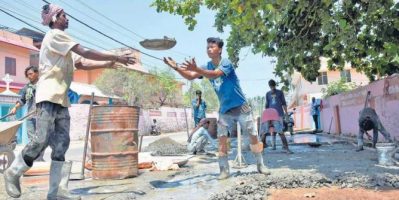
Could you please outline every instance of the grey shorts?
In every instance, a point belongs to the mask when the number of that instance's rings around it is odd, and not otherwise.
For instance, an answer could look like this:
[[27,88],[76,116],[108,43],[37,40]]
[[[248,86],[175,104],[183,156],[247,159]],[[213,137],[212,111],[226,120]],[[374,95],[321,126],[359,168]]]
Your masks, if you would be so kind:
[[257,134],[254,128],[254,123],[251,108],[247,105],[245,104],[239,107],[235,108],[234,108],[223,114],[219,112],[219,118],[217,126],[217,133],[218,137],[224,136],[228,136],[228,132],[232,133],[233,127],[234,124],[238,122],[239,123],[242,130],[242,135],[247,134],[255,136],[257,136]]

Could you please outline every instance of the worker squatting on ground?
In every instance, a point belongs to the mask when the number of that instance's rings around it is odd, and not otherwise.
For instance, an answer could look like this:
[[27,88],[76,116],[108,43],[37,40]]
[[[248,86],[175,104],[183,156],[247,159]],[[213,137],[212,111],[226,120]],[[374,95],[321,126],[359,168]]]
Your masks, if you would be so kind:
[[372,145],[374,149],[378,140],[378,132],[382,132],[381,133],[387,141],[392,142],[389,132],[386,131],[379,118],[375,110],[369,107],[366,107],[359,112],[359,131],[357,139],[358,145],[356,152],[357,151],[362,151],[363,149],[363,134],[370,130],[374,130],[373,131]]
[[257,162],[257,171],[263,174],[268,174],[267,169],[264,165],[262,155],[263,149],[263,145],[258,139],[253,122],[252,111],[248,104],[240,86],[239,81],[234,68],[230,60],[221,57],[223,44],[224,44],[222,40],[218,38],[207,38],[207,53],[211,60],[204,67],[198,67],[194,59],[185,62],[182,67],[179,67],[177,63],[171,58],[164,58],[164,62],[185,78],[191,80],[204,77],[209,79],[218,97],[220,103],[219,118],[217,126],[217,132],[219,140],[219,160],[220,174],[219,179],[224,179],[229,177],[229,171],[227,141],[228,131],[232,132],[233,123],[239,122],[244,134],[249,134],[251,143],[250,147],[256,158]]
[[[20,93],[20,99],[16,102],[15,106],[11,109],[10,113],[14,115],[15,115],[18,109],[24,105],[27,105],[27,113],[35,112],[36,108],[35,98],[36,90],[36,84],[38,80],[39,76],[39,72],[37,67],[34,66],[30,66],[25,69],[25,77],[29,79],[29,83],[24,86],[25,87],[21,89]],[[36,128],[36,116],[34,115],[28,118],[26,122],[27,122],[27,133],[29,141],[33,140],[35,136]],[[44,150],[35,161],[44,161],[43,157],[44,153]]]
[[[72,163],[65,160],[65,153],[69,147],[70,141],[69,131],[70,129],[70,119],[68,108],[70,105],[67,95],[67,91],[70,86],[72,80],[74,68],[86,70],[102,68],[112,68],[116,62],[124,64],[135,64],[134,58],[101,53],[93,50],[88,50],[83,48],[63,31],[68,28],[68,20],[63,9],[53,4],[43,5],[42,16],[42,24],[50,27],[50,30],[46,33],[41,46],[39,57],[39,79],[36,89],[36,108],[37,106],[36,136],[24,148],[11,165],[4,173],[5,185],[7,193],[12,197],[17,198],[21,196],[20,178],[33,164],[34,160],[42,153],[48,145],[52,148],[49,184],[49,190],[47,195],[47,199],[80,199],[80,197],[73,195],[68,192],[67,186]],[[86,62],[82,57],[93,60],[109,62]]]
[[[270,86],[270,91],[267,92],[265,97],[266,101],[265,105],[265,109],[272,108],[273,108],[278,112],[279,116],[279,123],[276,123],[276,125],[281,124],[281,126],[275,127],[274,126],[275,131],[277,131],[271,133],[272,137],[272,149],[275,150],[276,148],[276,132],[279,134],[280,137],[283,144],[283,148],[288,154],[292,154],[293,153],[289,150],[288,143],[288,142],[283,131],[283,117],[288,114],[287,107],[285,99],[284,94],[281,90],[276,89],[276,82],[272,79],[268,82],[269,88]],[[265,140],[266,142],[266,137]]]
[[197,127],[193,130],[188,139],[188,142],[187,149],[194,154],[201,153],[205,152],[205,147],[208,143],[212,142],[212,138],[210,136],[208,130],[210,123],[211,122],[207,119],[202,119],[199,123]]

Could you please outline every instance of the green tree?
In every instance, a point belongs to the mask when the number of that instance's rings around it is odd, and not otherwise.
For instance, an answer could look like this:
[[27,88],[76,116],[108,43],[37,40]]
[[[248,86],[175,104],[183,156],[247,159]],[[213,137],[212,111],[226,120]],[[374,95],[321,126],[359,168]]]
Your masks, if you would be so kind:
[[183,98],[183,102],[185,106],[190,107],[191,107],[191,104],[192,100],[195,96],[195,91],[198,90],[202,90],[200,85],[196,82],[194,81],[190,81],[190,86],[189,90],[184,93]]
[[177,97],[175,98],[174,94],[176,94],[177,86],[177,81],[174,80],[174,74],[168,70],[152,71],[152,75],[143,74],[135,71],[123,68],[117,69],[106,69],[99,78],[95,81],[95,85],[104,93],[108,95],[116,95],[121,97],[128,102],[129,105],[139,106],[145,108],[151,108],[163,106],[166,102],[170,105],[178,105],[180,101]]
[[201,86],[203,94],[203,96],[207,104],[207,107],[208,111],[218,111],[219,107],[219,101],[215,91],[213,87],[208,79],[205,78],[201,80]]
[[265,107],[265,96],[255,96],[257,97],[248,98],[248,103],[251,107],[254,115],[257,116],[261,116],[262,113]]
[[353,82],[349,83],[348,84],[344,78],[342,78],[338,81],[336,81],[328,84],[327,87],[322,89],[323,94],[323,98],[325,98],[342,93],[350,91],[357,88],[358,86],[354,83]]
[[175,74],[171,71],[170,67],[166,69],[162,70],[153,70],[149,72],[153,74],[157,77],[155,81],[155,85],[152,87],[155,87],[154,93],[158,98],[159,107],[165,105],[167,101],[171,104],[174,105],[179,104],[179,102],[175,96],[178,87],[177,82],[175,79]]
[[154,102],[147,101],[151,95],[154,91],[154,87],[142,87],[148,83],[148,78],[137,72],[123,68],[118,69],[106,69],[99,78],[95,81],[95,85],[105,94],[110,95],[116,95],[121,97],[128,102],[129,105],[133,105],[143,107],[151,107]]
[[191,82],[189,90],[184,94],[184,104],[187,106],[191,107],[192,105],[192,101],[195,97],[195,91],[198,90],[202,91],[202,96],[205,101],[207,105],[207,110],[210,111],[217,111],[219,107],[219,101],[217,96],[210,82],[205,78],[203,79],[202,79],[200,83],[198,83],[194,81]]
[[227,51],[232,62],[239,65],[239,51],[245,47],[252,47],[253,53],[259,53],[269,56],[277,57],[275,73],[287,87],[288,84],[287,75],[291,75],[295,70],[301,73],[304,78],[309,81],[315,81],[320,67],[320,56],[331,58],[328,66],[331,70],[336,69],[342,70],[345,62],[351,63],[353,67],[367,75],[371,81],[378,76],[384,76],[399,72],[399,2],[392,0],[268,0],[179,0],[154,0],[153,5],[158,12],[167,12],[182,16],[189,29],[193,30],[196,24],[196,16],[204,6],[215,12],[215,26],[219,32],[223,32],[226,27],[231,27],[230,35],[227,41]]

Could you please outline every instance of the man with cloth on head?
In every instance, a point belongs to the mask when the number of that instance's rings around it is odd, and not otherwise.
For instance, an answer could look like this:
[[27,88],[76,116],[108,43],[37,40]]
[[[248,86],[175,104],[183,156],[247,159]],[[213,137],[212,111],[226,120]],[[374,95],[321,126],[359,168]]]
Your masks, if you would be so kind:
[[[71,38],[65,31],[68,27],[68,20],[64,11],[61,7],[53,4],[43,5],[42,16],[42,24],[50,27],[42,42],[39,58],[39,79],[36,89],[36,136],[24,148],[11,165],[4,173],[5,184],[6,190],[9,196],[16,198],[21,197],[20,178],[32,165],[34,161],[48,145],[52,148],[49,182],[49,190],[47,195],[47,199],[80,199],[80,196],[70,194],[67,188],[72,164],[70,161],[65,161],[65,154],[69,147],[70,141],[69,130],[70,132],[70,119],[68,108],[70,105],[67,94],[69,88],[72,81],[74,68],[88,70],[102,68],[112,68],[116,62],[124,64],[135,64],[134,58],[103,53],[93,50],[85,49]],[[88,62],[80,57],[92,60],[109,62]]]

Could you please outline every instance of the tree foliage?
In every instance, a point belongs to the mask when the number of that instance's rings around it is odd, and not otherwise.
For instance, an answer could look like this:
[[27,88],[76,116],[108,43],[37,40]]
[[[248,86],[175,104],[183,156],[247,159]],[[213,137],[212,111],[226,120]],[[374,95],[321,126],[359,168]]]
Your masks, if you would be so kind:
[[127,101],[129,105],[139,106],[145,108],[156,108],[162,106],[166,103],[173,106],[179,105],[181,100],[175,97],[177,89],[177,83],[174,79],[174,74],[168,70],[162,71],[152,71],[153,75],[144,74],[131,70],[123,68],[117,69],[106,69],[99,78],[95,81],[95,85],[104,93],[108,95],[116,95],[121,97]]
[[343,78],[340,79],[340,80],[330,83],[327,86],[327,88],[323,88],[322,90],[323,94],[323,98],[325,98],[342,93],[350,91],[357,88],[358,86],[354,83],[353,82],[347,83],[345,79]]
[[154,0],[153,5],[158,12],[167,12],[182,16],[189,29],[193,30],[196,24],[195,16],[200,12],[200,8],[204,6],[216,12],[215,19],[215,26],[219,32],[223,32],[226,27],[232,28],[227,42],[227,51],[232,62],[239,65],[239,51],[245,47],[252,47],[253,53],[260,53],[264,55],[277,57],[278,61],[275,70],[275,74],[280,77],[281,81],[288,85],[287,74],[292,74],[295,70],[301,73],[304,78],[309,81],[315,81],[320,67],[319,56],[331,58],[328,64],[329,69],[342,69],[345,62],[349,62],[357,71],[365,73],[373,81],[376,75],[381,76],[388,75],[399,72],[399,2],[391,0],[247,0]]
[[[177,90],[177,83],[175,79],[175,75],[171,70],[170,68],[163,70],[154,70],[149,72],[157,77],[157,79],[154,83],[156,84],[151,84],[155,91],[154,92],[155,94],[158,98],[159,105],[161,106],[165,105],[166,101],[175,99],[175,95]],[[173,101],[172,103],[176,102],[177,101]]]
[[196,97],[195,95],[195,91],[197,90],[201,90],[202,92],[202,96],[205,101],[207,105],[207,110],[210,111],[218,111],[219,105],[219,101],[217,96],[211,84],[206,78],[202,79],[200,83],[198,83],[194,81],[191,82],[189,90],[184,94],[184,104],[189,107],[193,106],[191,104],[192,100]]
[[253,114],[256,116],[261,116],[263,111],[265,108],[265,102],[266,104],[265,96],[255,96],[257,97],[248,98],[248,104],[251,106]]

